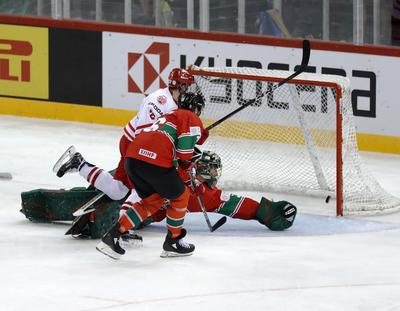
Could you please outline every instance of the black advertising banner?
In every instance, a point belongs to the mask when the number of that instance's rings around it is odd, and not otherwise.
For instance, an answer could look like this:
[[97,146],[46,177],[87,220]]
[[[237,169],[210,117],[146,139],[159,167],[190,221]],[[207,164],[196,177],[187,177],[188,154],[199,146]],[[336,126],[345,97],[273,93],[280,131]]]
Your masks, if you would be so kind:
[[102,106],[102,32],[72,29],[54,28],[49,28],[49,91],[50,93],[49,100],[59,102],[89,105],[94,106]]

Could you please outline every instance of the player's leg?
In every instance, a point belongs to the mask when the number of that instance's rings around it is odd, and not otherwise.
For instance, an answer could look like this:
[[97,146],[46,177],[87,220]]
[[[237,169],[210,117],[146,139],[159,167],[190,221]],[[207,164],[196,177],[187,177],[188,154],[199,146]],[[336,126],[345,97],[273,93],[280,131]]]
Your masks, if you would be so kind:
[[[114,259],[117,259],[126,252],[121,246],[121,235],[131,229],[138,227],[151,213],[151,208],[149,212],[149,207],[152,204],[158,205],[158,209],[160,208],[164,200],[156,193],[151,184],[141,177],[137,175],[137,168],[128,165],[126,169],[131,179],[134,184],[135,188],[122,205],[120,218],[108,232],[102,237],[101,241],[96,248],[97,250]],[[126,163],[135,160],[133,159],[127,158]]]
[[120,200],[124,198],[128,194],[129,190],[127,186],[121,181],[117,179],[110,173],[96,166],[91,165],[86,162],[81,167],[79,170],[79,174],[85,179],[93,186],[106,194],[110,199],[115,200]]
[[167,220],[166,221],[168,230],[166,238],[163,245],[163,252],[161,253],[161,257],[167,257],[186,256],[191,255],[194,251],[196,247],[192,244],[188,243],[183,239],[186,235],[186,231],[183,227],[183,224],[186,212],[190,194],[190,192],[186,186],[184,192],[180,196],[175,199],[170,199],[170,204],[166,211]]
[[136,179],[135,188],[136,191],[132,191],[131,193],[122,205],[120,217],[118,221],[113,226],[102,238],[100,242],[96,247],[97,250],[106,255],[114,259],[117,259],[126,252],[121,246],[122,242],[121,235],[136,227],[148,217],[148,211],[146,210],[141,202],[142,200],[137,193],[138,192],[142,196],[151,196],[154,192],[151,186],[144,181],[138,182]]
[[[68,173],[72,173],[79,172],[79,174],[93,186],[103,192],[113,200],[119,200],[125,197],[129,191],[128,187],[123,183],[124,179],[122,178],[125,174],[123,164],[118,166],[116,171],[117,175],[116,179],[108,172],[86,161],[82,155],[71,146],[60,158],[55,165],[53,169],[59,178]],[[121,176],[121,178],[117,177]]]
[[121,231],[125,231],[137,228],[149,217],[158,210],[160,209],[165,200],[156,193],[155,193],[146,198],[141,199],[131,195],[129,196],[122,206],[119,221],[121,225]]
[[[166,239],[163,246],[163,250],[162,257],[171,256],[178,256],[189,255],[193,253],[195,246],[183,240],[187,230],[182,229],[190,194],[189,190],[185,185],[174,167],[166,168],[156,166],[140,161],[133,159],[128,159],[126,163],[126,167],[130,178],[135,186],[140,180],[144,180],[151,185],[155,192],[159,194],[160,198],[168,199],[170,203],[166,211],[167,219],[166,221],[168,232]],[[162,203],[158,209],[162,207],[163,202],[159,202]],[[153,215],[156,211],[151,212]],[[139,191],[139,196],[142,196]]]
[[187,256],[192,254],[195,249],[194,245],[186,242],[184,239],[187,233],[183,226],[190,195],[190,191],[185,185],[174,167],[164,172],[161,178],[154,180],[153,185],[157,192],[164,198],[168,199],[170,203],[166,210],[166,225],[168,230],[166,238],[163,245],[163,252],[161,253],[161,257],[168,257]]

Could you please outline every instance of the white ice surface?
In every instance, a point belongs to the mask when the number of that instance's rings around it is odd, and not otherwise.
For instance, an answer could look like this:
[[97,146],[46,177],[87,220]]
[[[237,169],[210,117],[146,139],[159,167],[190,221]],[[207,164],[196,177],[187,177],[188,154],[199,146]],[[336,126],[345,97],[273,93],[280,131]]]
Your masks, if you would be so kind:
[[[5,116],[0,116],[0,172],[12,172],[13,180],[0,180],[0,310],[42,311],[137,310],[233,310],[400,310],[400,214],[362,218],[334,218],[334,201],[327,204],[319,199],[278,194],[263,194],[274,199],[287,199],[299,207],[299,213],[293,228],[283,232],[272,232],[254,221],[230,220],[216,232],[210,233],[201,214],[188,214],[185,225],[189,232],[188,239],[197,246],[193,257],[164,259],[159,257],[165,233],[164,224],[152,225],[141,232],[144,238],[144,247],[135,249],[127,249],[127,254],[117,262],[95,251],[96,240],[75,240],[64,234],[69,224],[39,224],[30,222],[20,212],[20,192],[40,188],[56,189],[87,185],[77,174],[58,179],[51,171],[53,164],[68,146],[74,144],[87,160],[107,169],[113,169],[118,160],[118,144],[121,128],[96,125]],[[400,156],[368,153],[363,153],[363,160],[384,187],[393,194],[400,196]],[[262,193],[245,193],[258,200]],[[213,223],[219,218],[211,215]]]

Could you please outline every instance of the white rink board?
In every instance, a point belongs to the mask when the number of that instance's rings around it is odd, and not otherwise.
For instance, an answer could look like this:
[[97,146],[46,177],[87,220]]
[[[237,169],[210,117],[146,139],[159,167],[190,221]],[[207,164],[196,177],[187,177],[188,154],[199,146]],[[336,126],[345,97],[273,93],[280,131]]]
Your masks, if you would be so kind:
[[[195,63],[199,67],[212,66],[225,67],[228,61],[235,67],[247,61],[258,62],[263,68],[267,68],[270,63],[281,63],[289,65],[289,70],[294,70],[301,60],[301,49],[226,42],[131,34],[107,32],[103,32],[103,107],[134,110],[138,109],[144,94],[128,92],[128,76],[129,74],[142,91],[145,79],[154,81],[145,91],[146,95],[160,87],[159,79],[152,79],[158,74],[165,83],[171,68],[185,66]],[[357,72],[368,72],[376,77],[376,117],[355,117],[359,133],[375,134],[393,136],[400,136],[400,123],[396,121],[400,111],[397,101],[398,95],[394,84],[396,72],[400,72],[400,63],[397,57],[330,51],[312,50],[309,65],[315,67],[317,73],[321,73],[322,68],[334,68],[344,70],[351,81],[353,90],[370,91],[370,79],[365,77],[357,77]],[[366,97],[359,97],[358,110],[370,110],[370,99]],[[135,54],[137,58],[136,63],[128,68],[128,53]],[[154,69],[155,73],[144,72],[144,62],[148,62]],[[162,53],[168,64],[160,70]],[[161,49],[154,48],[156,43],[163,43],[165,48]],[[147,50],[153,47],[153,52]]]

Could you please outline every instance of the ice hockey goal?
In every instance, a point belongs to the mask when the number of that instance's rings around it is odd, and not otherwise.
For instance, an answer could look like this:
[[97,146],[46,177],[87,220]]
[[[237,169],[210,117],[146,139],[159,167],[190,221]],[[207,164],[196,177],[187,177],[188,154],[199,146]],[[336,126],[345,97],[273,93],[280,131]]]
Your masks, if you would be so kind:
[[[201,117],[205,124],[209,125],[250,100],[258,97],[255,103],[230,118],[213,129],[204,148],[213,150],[221,156],[223,165],[223,172],[220,182],[222,188],[282,192],[336,197],[337,215],[350,214],[358,214],[367,215],[393,212],[400,209],[400,199],[388,194],[363,167],[358,150],[351,101],[350,81],[344,77],[304,73],[288,83],[272,91],[273,85],[287,77],[290,73],[283,71],[246,68],[202,68],[192,67],[191,71],[195,78],[195,83],[191,88],[204,96],[207,105]],[[259,97],[265,92],[265,96]]]

